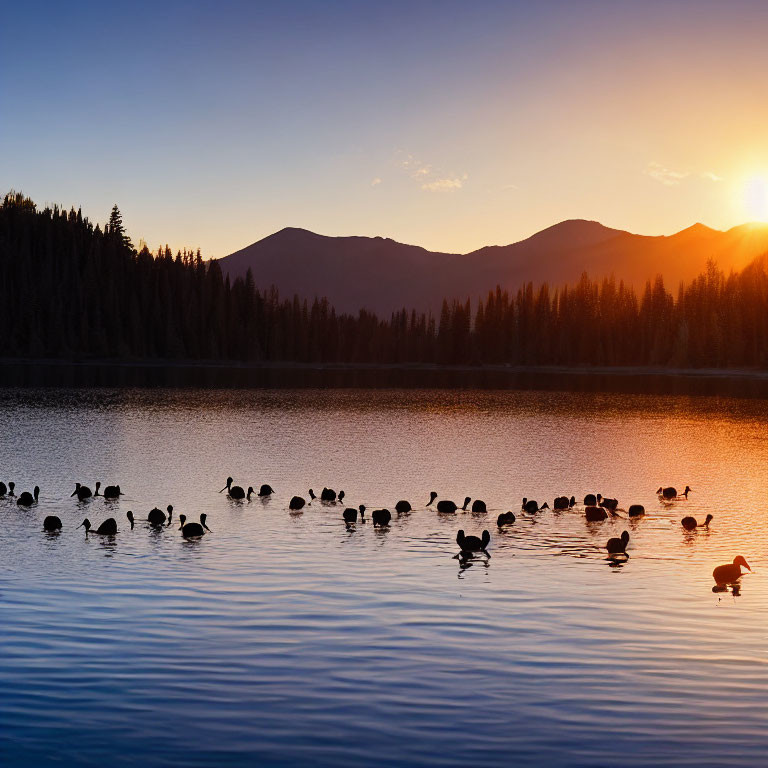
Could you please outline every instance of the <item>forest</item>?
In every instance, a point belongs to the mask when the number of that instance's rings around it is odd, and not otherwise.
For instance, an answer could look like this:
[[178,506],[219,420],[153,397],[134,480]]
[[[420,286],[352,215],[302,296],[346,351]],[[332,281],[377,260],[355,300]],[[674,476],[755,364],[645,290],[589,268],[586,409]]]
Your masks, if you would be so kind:
[[524,284],[511,293],[496,286],[481,301],[444,301],[438,318],[405,308],[384,319],[362,309],[357,315],[339,314],[321,296],[311,301],[280,296],[272,286],[258,286],[258,274],[230,281],[215,260],[203,260],[200,251],[137,248],[131,243],[116,205],[104,227],[93,224],[78,210],[49,206],[41,210],[21,193],[9,192],[0,206],[0,351],[2,359],[136,360],[386,364],[728,367],[768,367],[768,261],[762,256],[739,272],[725,275],[712,261],[697,279],[670,291],[660,274],[639,292],[608,276],[596,280],[584,274],[578,284],[562,286]]

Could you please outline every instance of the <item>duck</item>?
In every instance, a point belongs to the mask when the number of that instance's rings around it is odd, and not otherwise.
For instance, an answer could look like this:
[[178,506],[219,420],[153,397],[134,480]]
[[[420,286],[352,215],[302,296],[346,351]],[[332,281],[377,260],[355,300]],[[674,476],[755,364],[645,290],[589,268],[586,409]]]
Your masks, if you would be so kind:
[[313,501],[317,498],[312,488],[310,488],[308,492],[308,494],[310,498],[310,503]]
[[553,509],[559,511],[565,510],[569,508],[569,497],[563,496],[554,498]]
[[490,534],[488,530],[483,530],[481,538],[472,535],[466,536],[463,530],[459,530],[456,537],[456,541],[462,552],[482,552],[489,557],[491,556],[487,551],[487,546],[490,541]]
[[681,524],[683,528],[689,531],[694,530],[698,527],[708,527],[710,522],[713,518],[713,514],[708,514],[705,519],[704,523],[699,525],[696,519],[692,516],[686,516],[681,520]]
[[[258,495],[260,497],[264,497],[272,495],[274,492],[273,488],[268,484],[262,484],[259,490]],[[249,488],[249,492],[252,492],[253,489]]]
[[327,502],[335,502],[337,498],[336,492],[332,489],[324,487],[321,493],[320,500]]
[[638,504],[634,504],[629,506],[628,513],[628,517],[634,517],[641,516],[645,514],[645,509],[643,505]]
[[366,509],[365,505],[360,504],[362,505],[359,505],[358,509],[360,516],[360,522],[365,524],[365,520],[364,516]]
[[713,577],[716,583],[721,584],[727,584],[736,581],[742,575],[741,570],[742,566],[750,571],[752,570],[743,556],[738,555],[734,558],[733,563],[717,566],[713,571]]
[[15,483],[13,481],[9,481],[8,486],[8,495],[11,496],[15,496],[15,492],[14,491],[15,487]]
[[135,521],[133,513],[129,510],[126,515],[130,523],[130,527],[132,531],[133,530],[135,525]]
[[[162,527],[166,522],[166,514],[158,508],[153,508],[148,514],[147,521],[154,527]],[[167,508],[168,515],[167,520],[167,525],[170,525],[172,516],[173,509],[173,505],[168,505]]]
[[626,547],[630,538],[629,532],[625,530],[622,533],[620,537],[614,537],[609,539],[606,545],[606,548],[609,554],[623,554],[628,556],[626,552]]
[[86,536],[92,532],[99,535],[114,536],[118,531],[116,519],[110,517],[103,522],[99,526],[95,531],[91,531],[92,525],[87,517],[86,517],[79,527],[85,527]]
[[395,509],[398,514],[405,514],[411,511],[412,507],[410,503],[406,500],[400,500],[395,504]]
[[514,523],[516,519],[515,514],[511,511],[499,514],[497,521],[497,526],[501,528],[506,525]]
[[583,504],[585,507],[592,506],[597,506],[598,504],[597,499],[595,494],[590,494],[585,495],[583,500]]
[[82,485],[77,481],[74,492],[70,496],[77,496],[79,501],[82,501],[91,497],[92,493],[90,489],[86,486]]
[[1,481],[0,482],[0,497],[2,497],[6,495],[8,489],[5,483]]
[[205,535],[206,531],[211,532],[206,523],[207,514],[203,513],[200,516],[200,523],[194,522],[186,523],[186,516],[183,514],[179,516],[180,526],[179,530],[180,530],[184,538],[199,538]]
[[104,500],[109,500],[118,499],[122,493],[119,485],[109,485],[104,488],[103,494]]
[[389,525],[391,518],[391,514],[388,509],[378,509],[371,512],[371,517],[374,527],[385,527]]
[[96,497],[100,496],[100,488],[101,484],[99,480],[95,483],[95,487],[94,491],[93,496]]
[[485,502],[479,499],[475,499],[472,504],[471,511],[474,513],[487,513],[487,508]]
[[572,495],[569,500],[569,507],[571,508],[575,506],[576,504],[576,500],[575,496]]
[[675,487],[661,487],[657,490],[657,494],[661,496],[664,500],[687,499],[689,493],[692,489],[687,485],[686,486],[684,492],[678,495],[678,493]]
[[343,512],[343,519],[347,525],[353,524],[357,521],[358,510],[354,508],[346,508]]
[[[450,500],[440,500],[437,505],[437,511],[441,513],[446,513],[448,514],[455,513],[459,508],[456,503]],[[465,511],[472,498],[466,496],[463,506],[460,508]]]
[[585,510],[585,516],[587,521],[593,522],[602,521],[608,518],[608,514],[604,508],[597,506],[587,506]]
[[228,477],[224,488],[219,491],[220,493],[226,490],[229,497],[235,500],[243,500],[247,494],[241,486],[233,485],[233,477]]
[[289,503],[289,509],[295,511],[300,510],[304,507],[306,502],[304,498],[299,496],[293,496]]
[[22,492],[19,496],[16,502],[18,506],[22,506],[29,507],[38,502],[39,492],[39,487],[36,485],[32,494],[27,491]]
[[602,498],[598,505],[613,512],[617,509],[618,505],[618,500],[614,498]]
[[547,504],[540,508],[536,500],[529,500],[524,497],[522,503],[521,509],[526,512],[531,514],[537,512],[541,509],[548,508]]
[[345,496],[345,492],[342,490],[340,490],[338,494],[338,498],[337,499],[339,503],[343,503],[343,500]]
[[43,530],[47,532],[56,532],[62,529],[62,521],[58,516],[50,515],[46,516],[43,522]]
[[434,502],[438,495],[436,492],[432,491],[431,493],[430,491],[430,499],[426,506],[429,506]]

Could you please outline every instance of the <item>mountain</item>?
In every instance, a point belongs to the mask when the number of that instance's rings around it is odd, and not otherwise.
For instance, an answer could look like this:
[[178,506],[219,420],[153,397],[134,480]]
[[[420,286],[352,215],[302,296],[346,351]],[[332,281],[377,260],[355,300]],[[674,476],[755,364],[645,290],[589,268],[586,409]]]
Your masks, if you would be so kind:
[[467,254],[441,253],[379,237],[328,237],[299,228],[286,228],[220,260],[219,265],[231,277],[244,276],[249,266],[259,287],[276,286],[282,295],[325,296],[338,311],[355,312],[363,307],[385,315],[403,307],[439,311],[443,298],[475,299],[499,285],[514,292],[528,280],[536,284],[546,281],[553,286],[576,282],[584,271],[594,278],[612,275],[641,290],[646,281],[662,273],[667,286],[675,291],[680,281],[691,281],[706,268],[707,260],[714,259],[722,270],[740,269],[752,259],[768,252],[768,224],[746,224],[721,232],[698,223],[671,236],[645,236],[607,227],[595,221],[569,220],[554,225],[516,243],[503,246],[487,246]]

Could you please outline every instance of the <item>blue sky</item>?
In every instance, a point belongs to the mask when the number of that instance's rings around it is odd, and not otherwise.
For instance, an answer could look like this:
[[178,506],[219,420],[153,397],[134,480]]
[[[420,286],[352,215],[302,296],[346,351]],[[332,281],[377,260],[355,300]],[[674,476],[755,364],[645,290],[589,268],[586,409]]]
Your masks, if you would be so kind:
[[699,220],[721,229],[762,215],[753,190],[768,178],[768,100],[766,96],[768,9],[759,3],[662,2],[314,2],[18,3],[4,10],[0,38],[4,64],[0,73],[0,186],[21,189],[38,201],[80,205],[93,220],[103,221],[117,201],[134,240],[201,247],[207,256],[222,256],[285,226],[301,226],[327,234],[378,234],[440,250],[467,251],[488,243],[509,243],[564,218],[581,217],[648,234],[669,233]]

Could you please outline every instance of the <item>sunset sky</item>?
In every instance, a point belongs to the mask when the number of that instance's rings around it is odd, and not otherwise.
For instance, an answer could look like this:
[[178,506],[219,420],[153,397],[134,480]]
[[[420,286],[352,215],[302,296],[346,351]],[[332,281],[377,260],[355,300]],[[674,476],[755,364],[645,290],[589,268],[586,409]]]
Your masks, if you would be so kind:
[[285,226],[300,226],[325,234],[381,235],[437,250],[468,251],[489,243],[507,244],[566,218],[588,218],[642,234],[668,234],[700,221],[719,229],[768,216],[768,4],[756,2],[308,2],[18,3],[4,9],[0,30],[0,187],[20,189],[40,203],[80,204],[91,219],[103,222],[117,201],[135,242],[201,247],[206,256],[223,256]]

